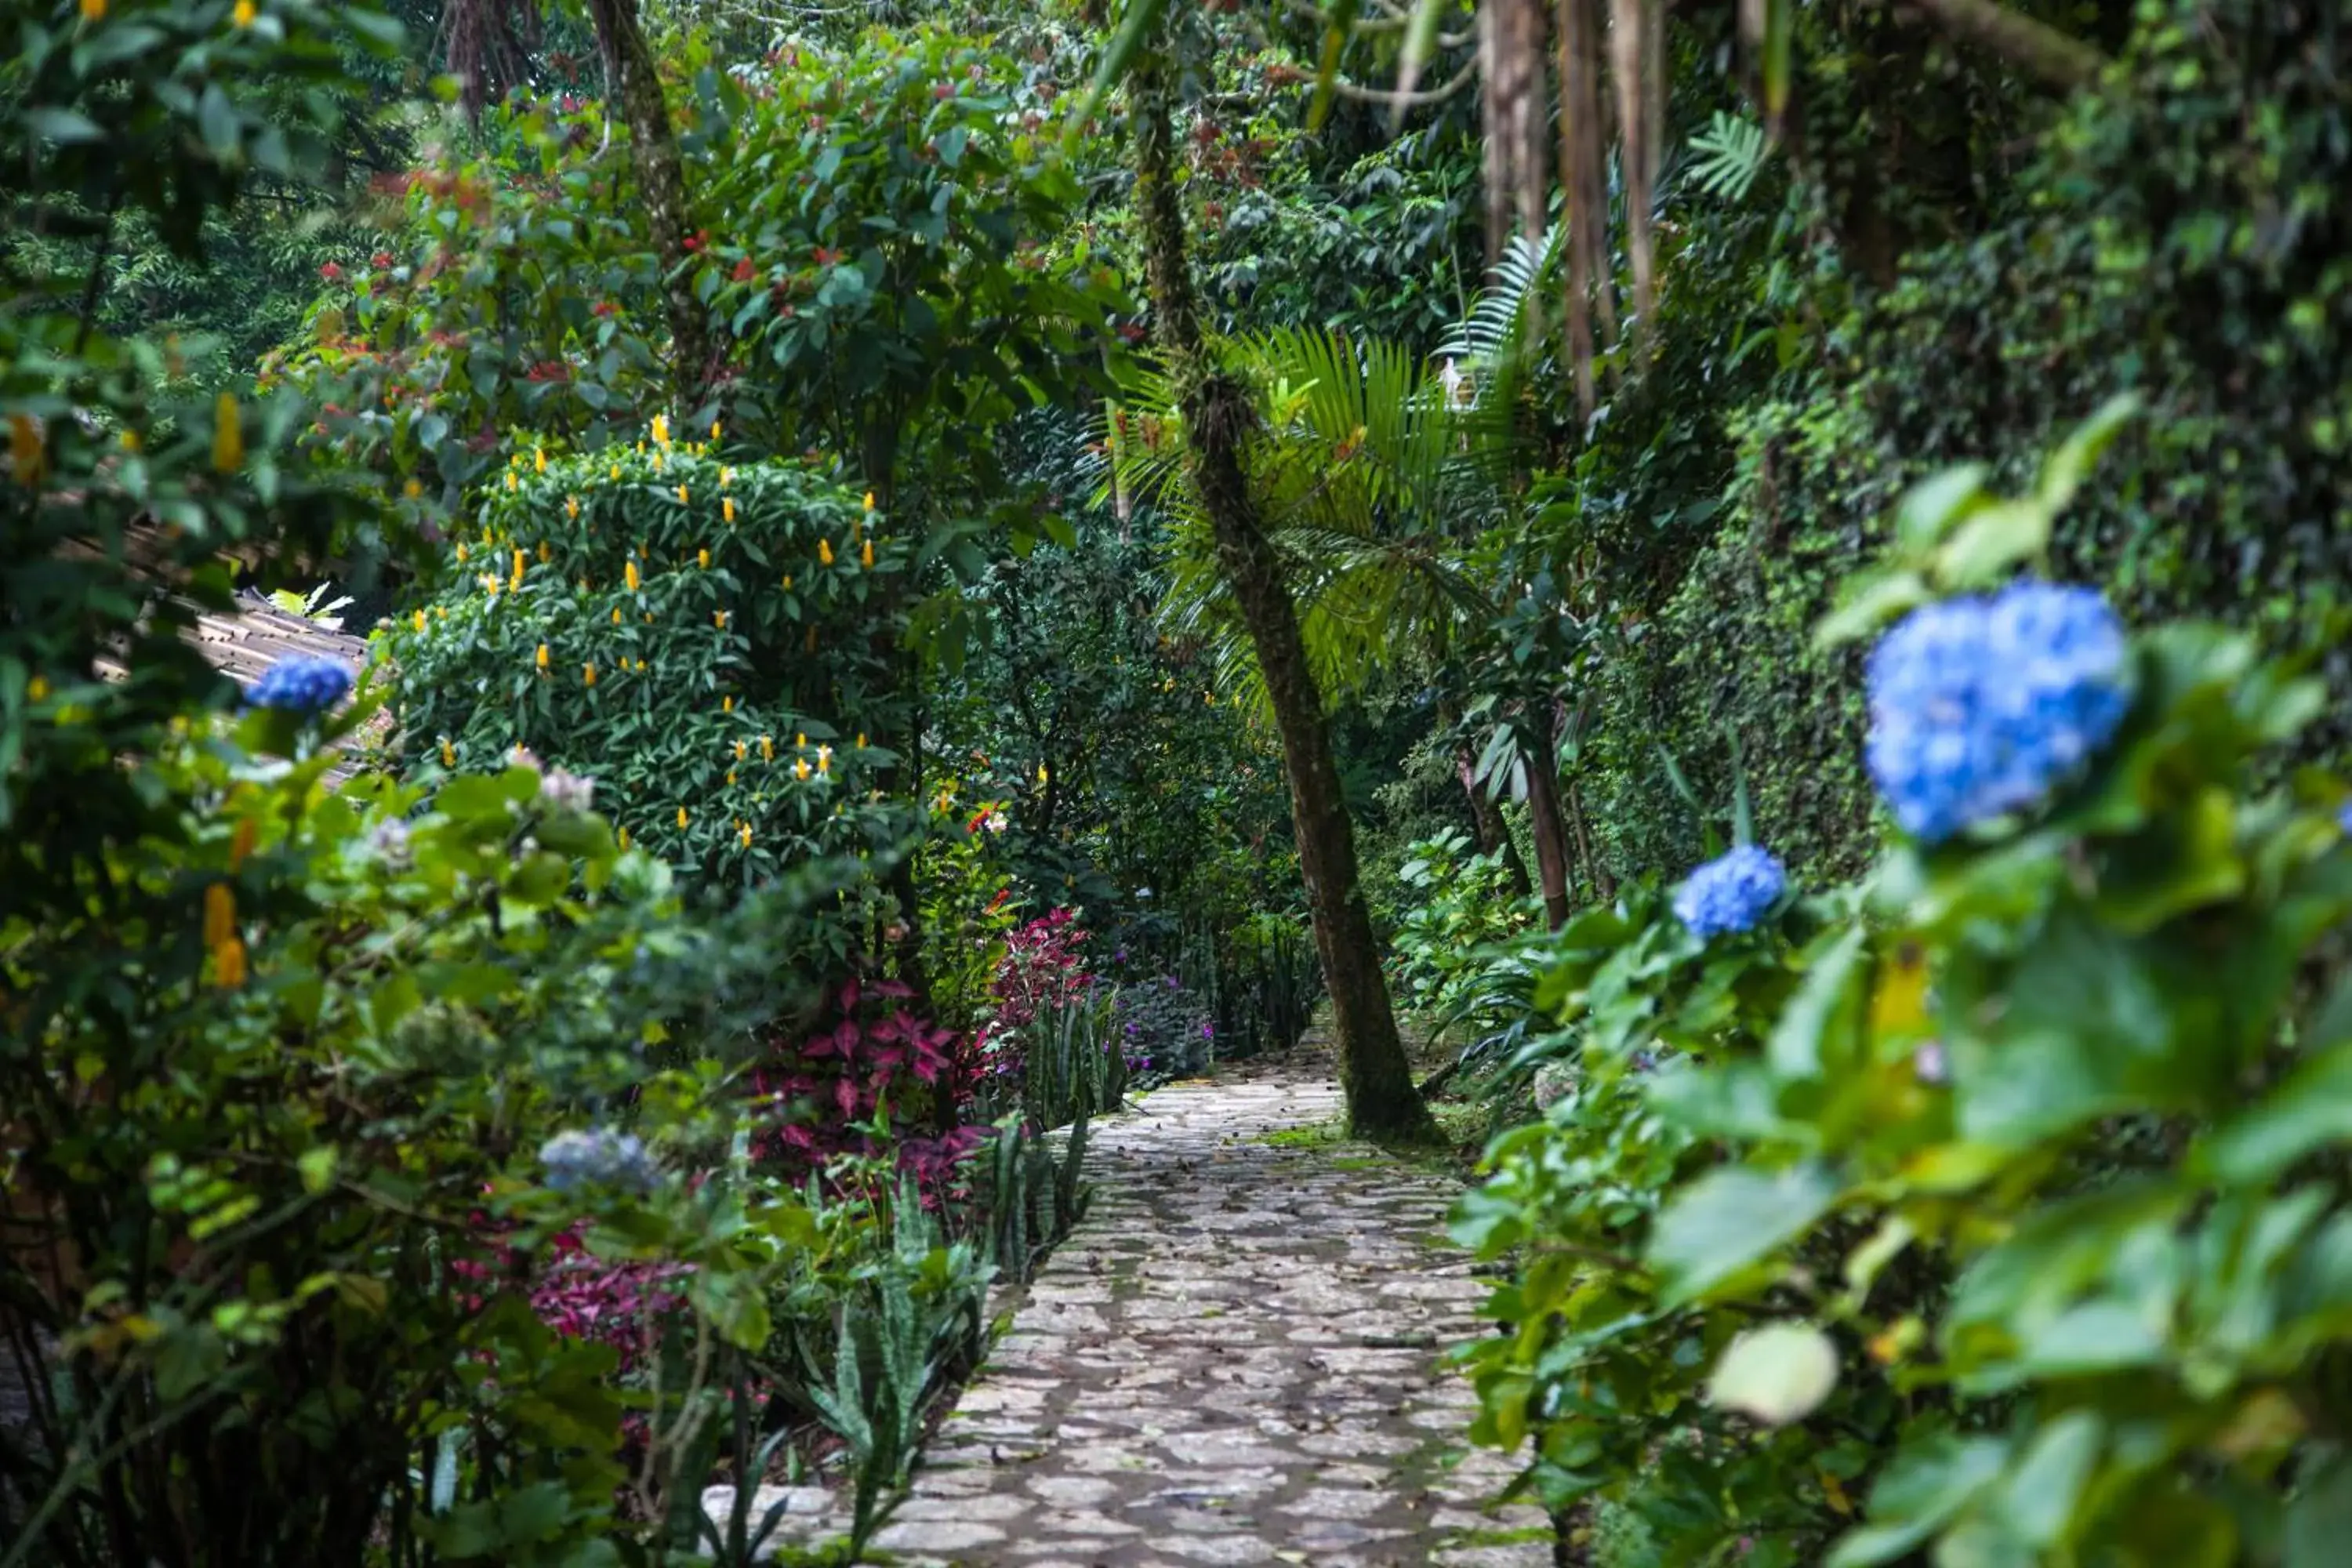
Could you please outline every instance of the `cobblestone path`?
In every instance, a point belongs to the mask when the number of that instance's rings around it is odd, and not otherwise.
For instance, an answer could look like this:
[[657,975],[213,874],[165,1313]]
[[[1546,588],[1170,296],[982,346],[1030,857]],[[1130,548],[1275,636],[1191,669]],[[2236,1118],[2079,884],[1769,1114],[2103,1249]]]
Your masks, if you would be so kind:
[[1192,1564],[1312,1564],[1323,1568],[1543,1568],[1553,1561],[1544,1516],[1528,1506],[1485,1511],[1511,1467],[1492,1452],[1465,1453],[1469,1387],[1437,1363],[1445,1344],[1482,1331],[1470,1311],[1483,1293],[1442,1226],[1458,1184],[1356,1144],[1267,1135],[1330,1124],[1339,1100],[1311,1039],[1270,1069],[1155,1090],[1137,1112],[1099,1122],[1087,1164],[1097,1189],[1088,1216],[1055,1255],[919,1465],[910,1492],[876,1540],[866,1561],[966,1568],[1183,1568]]

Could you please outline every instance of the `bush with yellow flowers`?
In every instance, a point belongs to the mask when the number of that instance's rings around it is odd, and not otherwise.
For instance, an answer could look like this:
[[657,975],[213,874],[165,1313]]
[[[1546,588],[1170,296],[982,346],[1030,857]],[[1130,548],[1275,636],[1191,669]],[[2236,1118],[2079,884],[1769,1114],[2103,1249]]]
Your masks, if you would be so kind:
[[550,765],[593,773],[615,828],[679,870],[741,886],[819,857],[895,847],[908,816],[887,794],[895,754],[878,742],[902,725],[890,676],[902,639],[908,553],[867,501],[794,461],[733,465],[656,420],[645,442],[583,456],[519,454],[488,488],[476,517],[451,538],[440,588],[377,634],[399,677],[397,752],[412,769],[461,772],[499,768],[519,745]]

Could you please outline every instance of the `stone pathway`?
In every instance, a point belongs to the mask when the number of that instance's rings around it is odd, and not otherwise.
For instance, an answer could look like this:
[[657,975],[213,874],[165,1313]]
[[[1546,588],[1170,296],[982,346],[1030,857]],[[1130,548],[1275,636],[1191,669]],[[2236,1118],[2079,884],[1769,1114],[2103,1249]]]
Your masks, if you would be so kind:
[[1271,1068],[1154,1090],[1135,1113],[1098,1122],[1087,1164],[1096,1190],[1088,1217],[1056,1252],[919,1464],[910,1490],[865,1560],[944,1568],[1184,1568],[1191,1564],[1306,1564],[1337,1568],[1548,1568],[1553,1556],[1545,1516],[1531,1507],[1484,1510],[1514,1467],[1463,1441],[1474,1396],[1464,1380],[1437,1364],[1444,1345],[1486,1331],[1470,1313],[1484,1290],[1442,1228],[1458,1184],[1356,1144],[1267,1135],[1328,1125],[1339,1113],[1338,1092],[1311,1037]]

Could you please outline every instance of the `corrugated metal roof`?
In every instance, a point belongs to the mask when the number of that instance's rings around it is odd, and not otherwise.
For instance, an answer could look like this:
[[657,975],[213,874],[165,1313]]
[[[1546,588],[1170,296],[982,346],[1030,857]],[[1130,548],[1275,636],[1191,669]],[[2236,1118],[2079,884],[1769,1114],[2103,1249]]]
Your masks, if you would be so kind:
[[[275,663],[288,658],[321,657],[335,659],[352,669],[355,680],[370,661],[366,638],[330,628],[277,607],[258,593],[241,591],[235,616],[200,614],[194,635],[207,659],[247,688],[252,686]],[[389,713],[382,712],[345,746],[363,745],[389,731]],[[361,771],[356,760],[344,760],[329,772],[330,783],[341,783]]]

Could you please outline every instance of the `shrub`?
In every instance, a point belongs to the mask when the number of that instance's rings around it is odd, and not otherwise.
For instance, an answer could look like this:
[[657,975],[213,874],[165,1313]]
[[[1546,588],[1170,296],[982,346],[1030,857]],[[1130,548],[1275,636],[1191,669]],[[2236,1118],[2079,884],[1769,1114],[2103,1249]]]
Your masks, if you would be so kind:
[[[2322,1560],[2348,1482],[2334,1436],[2347,1332],[2340,1259],[2352,1218],[2340,1177],[2352,1006],[2343,934],[2352,917],[2352,847],[2338,818],[2345,788],[2320,773],[2265,788],[2266,752],[2291,745],[2325,703],[2319,685],[2223,629],[2179,623],[2132,635],[2116,683],[2129,701],[2105,742],[2032,790],[1959,791],[1969,808],[1893,843],[1860,884],[1793,900],[1750,930],[1704,935],[1639,897],[1570,922],[1538,997],[1567,1021],[1579,1079],[1538,1123],[1499,1138],[1456,1231],[1490,1257],[1518,1248],[1518,1271],[1489,1305],[1511,1334],[1465,1350],[1482,1394],[1481,1440],[1531,1448],[1530,1479],[1555,1508],[1594,1495],[1630,1506],[1674,1562],[1738,1551],[1746,1563],[2054,1561],[2162,1563]],[[1916,600],[1979,591],[2039,555],[2110,418],[2061,447],[2027,499],[1985,495],[1980,470],[1940,477],[1909,494],[1894,559],[1853,586],[1832,632],[1859,635]],[[2024,722],[2016,754],[2043,755],[2078,711],[2062,703]],[[2011,652],[2029,666],[2072,635],[2045,620]],[[1965,731],[2007,694],[1987,689],[1942,717]]]

